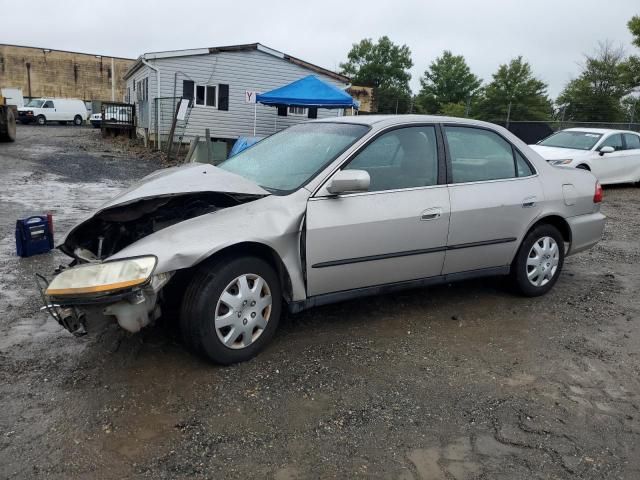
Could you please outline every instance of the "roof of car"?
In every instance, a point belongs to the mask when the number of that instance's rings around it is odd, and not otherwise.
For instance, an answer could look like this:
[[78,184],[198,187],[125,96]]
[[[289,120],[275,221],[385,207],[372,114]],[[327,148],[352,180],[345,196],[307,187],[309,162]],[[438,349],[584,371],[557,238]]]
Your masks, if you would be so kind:
[[385,126],[389,126],[397,124],[416,123],[459,123],[496,127],[496,125],[486,122],[466,118],[429,115],[419,115],[410,114],[406,115],[363,115],[335,117],[330,117],[314,121],[319,122],[331,122],[350,123],[368,125]]
[[613,129],[601,128],[586,128],[576,127],[574,128],[563,129],[566,131],[574,131],[590,133],[604,134],[616,132],[625,133],[638,133],[628,130]]

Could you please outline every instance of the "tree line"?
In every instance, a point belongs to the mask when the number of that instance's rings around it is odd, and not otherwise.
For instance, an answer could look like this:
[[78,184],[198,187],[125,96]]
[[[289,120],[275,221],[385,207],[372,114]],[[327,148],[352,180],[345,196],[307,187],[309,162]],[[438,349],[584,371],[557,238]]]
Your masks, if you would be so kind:
[[[615,47],[609,42],[600,42],[594,54],[586,54],[578,77],[568,82],[555,101],[549,97],[547,84],[535,76],[530,64],[521,55],[500,66],[487,84],[471,71],[464,57],[446,50],[430,64],[420,79],[420,91],[414,95],[409,86],[413,64],[410,48],[406,45],[396,45],[386,35],[375,42],[371,39],[364,39],[351,47],[346,62],[340,64],[342,73],[352,78],[354,84],[375,87],[378,113],[420,113],[470,117],[495,122],[526,120],[552,120],[598,122],[631,122],[640,118],[640,106],[636,109],[638,98],[632,95],[633,91],[640,93],[640,55],[626,55],[622,47]],[[626,24],[633,36],[633,44],[640,49],[640,16],[635,16]]]

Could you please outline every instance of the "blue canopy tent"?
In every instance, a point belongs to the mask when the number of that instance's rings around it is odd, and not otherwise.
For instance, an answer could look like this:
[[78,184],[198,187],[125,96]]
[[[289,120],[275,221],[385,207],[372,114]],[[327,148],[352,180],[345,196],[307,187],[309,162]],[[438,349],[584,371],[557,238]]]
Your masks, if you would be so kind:
[[[328,109],[345,108],[352,108],[357,110],[359,107],[359,102],[352,98],[349,94],[337,87],[321,80],[312,74],[282,87],[273,90],[256,96],[256,104],[260,103],[268,106],[283,107],[295,106],[309,108],[324,108]],[[255,134],[257,113],[254,107],[254,136]]]

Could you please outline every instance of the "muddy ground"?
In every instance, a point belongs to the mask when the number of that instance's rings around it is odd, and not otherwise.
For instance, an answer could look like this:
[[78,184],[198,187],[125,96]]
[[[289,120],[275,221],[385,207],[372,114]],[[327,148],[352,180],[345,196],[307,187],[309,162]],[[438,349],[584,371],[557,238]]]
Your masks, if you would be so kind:
[[603,210],[609,218],[604,241],[591,251],[567,259],[562,275],[550,295],[532,299],[513,296],[499,278],[365,299],[316,309],[285,320],[273,343],[253,361],[223,369],[189,355],[168,325],[159,324],[133,336],[113,331],[98,338],[74,338],[41,312],[33,272],[49,272],[65,260],[60,253],[20,259],[15,256],[13,235],[16,218],[51,210],[59,232],[66,229],[110,196],[157,167],[158,162],[122,144],[105,143],[89,128],[19,126],[17,143],[0,147],[0,478],[392,478],[409,479],[640,478],[640,244],[640,187],[606,188]]

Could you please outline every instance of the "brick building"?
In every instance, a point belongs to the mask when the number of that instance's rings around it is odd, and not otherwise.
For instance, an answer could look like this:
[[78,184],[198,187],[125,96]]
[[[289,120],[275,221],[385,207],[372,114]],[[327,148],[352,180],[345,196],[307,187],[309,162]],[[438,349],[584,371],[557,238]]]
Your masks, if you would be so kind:
[[[0,44],[0,87],[21,88],[25,99],[36,97],[78,98],[87,101],[109,101],[112,96],[112,75],[114,80],[115,100],[122,101],[124,96],[125,83],[122,77],[135,60],[130,59],[41,48]],[[112,63],[114,68],[112,73]]]

